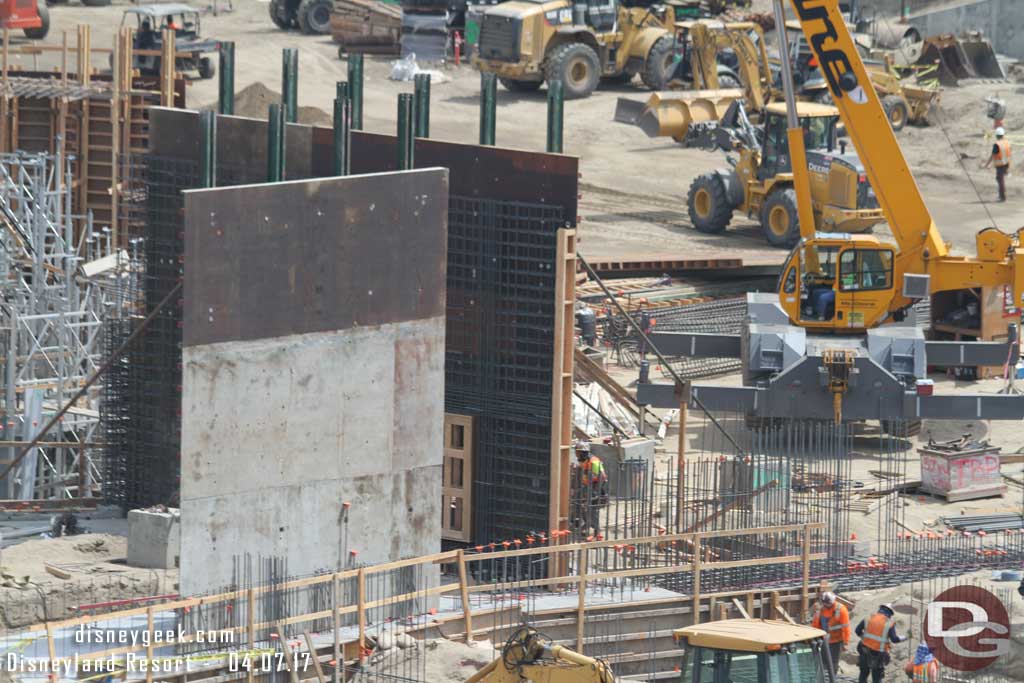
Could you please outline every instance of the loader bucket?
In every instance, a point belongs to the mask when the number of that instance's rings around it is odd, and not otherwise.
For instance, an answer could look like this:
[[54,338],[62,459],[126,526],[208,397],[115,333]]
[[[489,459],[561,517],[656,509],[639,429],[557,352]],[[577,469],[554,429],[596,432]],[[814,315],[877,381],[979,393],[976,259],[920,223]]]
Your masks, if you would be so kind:
[[636,124],[650,137],[670,137],[682,143],[692,123],[719,121],[732,103],[745,97],[741,89],[722,89],[681,92],[657,92],[651,95],[643,111],[636,120]]
[[978,77],[985,78],[996,78],[1001,79],[1007,77],[996,57],[995,53],[990,42],[981,38],[971,37],[959,39],[963,51]]
[[646,107],[646,100],[639,100],[620,97],[617,101],[614,117],[614,121],[634,125],[637,119]]
[[923,64],[936,64],[938,68],[938,78],[943,85],[956,86],[960,80],[974,77],[993,78],[1006,78],[1002,69],[989,42],[978,37],[958,38],[949,34],[929,38],[924,41],[918,63]]

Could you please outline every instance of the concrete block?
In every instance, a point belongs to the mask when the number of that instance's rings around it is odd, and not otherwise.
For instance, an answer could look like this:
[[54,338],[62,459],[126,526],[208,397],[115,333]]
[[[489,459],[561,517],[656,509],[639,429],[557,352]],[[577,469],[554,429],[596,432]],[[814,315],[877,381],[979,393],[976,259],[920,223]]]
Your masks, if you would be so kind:
[[170,508],[165,511],[136,509],[128,511],[128,520],[129,530],[127,547],[128,551],[127,564],[133,567],[161,569],[173,569],[179,566],[181,527],[179,509]]

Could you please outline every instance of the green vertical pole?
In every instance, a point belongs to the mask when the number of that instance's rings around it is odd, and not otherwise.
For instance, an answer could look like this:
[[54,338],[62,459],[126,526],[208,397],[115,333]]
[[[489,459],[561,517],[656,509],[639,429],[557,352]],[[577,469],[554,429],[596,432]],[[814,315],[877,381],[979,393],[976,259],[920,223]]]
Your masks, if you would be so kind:
[[297,99],[298,64],[298,50],[294,48],[284,48],[282,52],[282,104],[286,123],[296,123],[298,110]]
[[414,167],[414,120],[415,116],[414,109],[414,98],[412,94],[405,93],[398,95],[398,110],[397,114],[398,126],[398,170],[408,170]]
[[217,114],[212,111],[203,111],[200,116],[201,134],[200,186],[204,188],[211,188],[216,186],[216,120]]
[[283,180],[284,172],[284,124],[281,105],[275,103],[269,105],[268,120],[267,165],[267,182],[279,182]]
[[362,130],[363,126],[363,54],[350,54],[348,57],[348,74],[349,92],[352,102],[352,121],[351,126],[352,130]]
[[219,52],[219,113],[226,115],[234,115],[234,86],[235,42],[228,41],[220,43]]
[[416,128],[415,133],[416,137],[429,137],[430,99],[431,82],[430,74],[416,74],[414,78],[415,100]]
[[561,154],[563,150],[564,93],[563,83],[559,80],[548,81],[547,100],[547,137],[546,152],[555,153]]
[[497,79],[495,73],[481,72],[480,110],[480,145],[495,145],[496,103]]
[[348,92],[348,84],[344,82],[338,82],[337,96],[334,102],[334,126],[333,169],[335,175],[348,175],[350,171],[350,148],[351,102]]

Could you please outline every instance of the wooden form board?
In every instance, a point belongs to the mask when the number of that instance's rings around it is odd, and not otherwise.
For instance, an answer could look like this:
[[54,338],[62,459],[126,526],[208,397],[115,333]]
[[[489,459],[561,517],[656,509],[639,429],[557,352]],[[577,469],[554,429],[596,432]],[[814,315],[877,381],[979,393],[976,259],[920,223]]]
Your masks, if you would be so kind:
[[[574,327],[576,240],[576,229],[563,228],[558,230],[557,235],[554,323],[554,356],[552,370],[552,400],[549,529],[563,531],[569,528],[570,466],[573,432],[573,418],[572,403],[574,356]],[[566,568],[555,561],[548,564],[551,575],[560,576],[564,574]]]
[[442,530],[441,535],[443,539],[462,542],[470,542],[472,537],[472,518],[473,424],[473,417],[445,413],[444,432],[444,456],[442,474]]

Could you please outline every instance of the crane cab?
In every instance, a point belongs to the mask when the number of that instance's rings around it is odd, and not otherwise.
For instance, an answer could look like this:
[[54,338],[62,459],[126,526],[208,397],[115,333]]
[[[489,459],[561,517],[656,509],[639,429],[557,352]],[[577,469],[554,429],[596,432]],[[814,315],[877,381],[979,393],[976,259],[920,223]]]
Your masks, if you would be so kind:
[[822,656],[826,633],[816,628],[774,620],[748,619],[728,619],[688,627],[674,631],[675,640],[682,645],[684,657],[680,671],[679,683],[731,683],[735,681],[754,683],[825,683],[831,680],[831,676],[824,666]]
[[873,235],[855,235],[832,233],[820,233],[814,239],[801,241],[790,254],[782,270],[778,284],[779,303],[794,325],[817,331],[859,332],[873,327],[885,320],[896,291],[894,264],[896,247],[879,242]]

